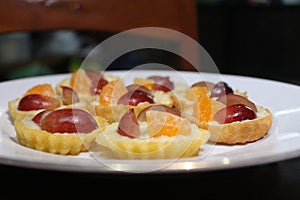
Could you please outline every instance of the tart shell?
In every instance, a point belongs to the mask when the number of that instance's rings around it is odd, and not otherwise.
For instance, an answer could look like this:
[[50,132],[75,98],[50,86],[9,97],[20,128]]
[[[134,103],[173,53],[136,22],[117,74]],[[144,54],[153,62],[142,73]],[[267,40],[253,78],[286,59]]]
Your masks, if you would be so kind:
[[220,124],[216,122],[209,123],[208,129],[211,133],[211,137],[210,137],[209,141],[221,144],[242,144],[256,141],[264,137],[268,132],[271,127],[272,121],[272,116],[271,112],[267,109],[259,107],[260,116],[253,120],[247,120],[239,122],[235,122],[227,124]]
[[197,125],[192,125],[192,132],[189,136],[183,135],[178,135],[173,137],[163,136],[156,138],[142,138],[140,139],[136,138],[134,139],[119,135],[116,131],[117,123],[113,123],[110,127],[114,126],[114,131],[106,131],[99,134],[96,138],[96,143],[105,147],[110,150],[113,156],[118,159],[161,159],[176,158],[191,157],[197,155],[201,149],[201,146],[208,141],[210,134],[207,130],[201,129],[196,126]]
[[[76,155],[87,150],[89,146],[94,140],[97,135],[101,129],[96,129],[90,133],[79,134],[75,133],[50,133],[46,131],[42,130],[36,125],[32,121],[30,117],[28,117],[21,120],[15,120],[14,125],[18,141],[22,145],[34,149],[55,154],[68,155]],[[102,122],[105,123],[105,121]]]

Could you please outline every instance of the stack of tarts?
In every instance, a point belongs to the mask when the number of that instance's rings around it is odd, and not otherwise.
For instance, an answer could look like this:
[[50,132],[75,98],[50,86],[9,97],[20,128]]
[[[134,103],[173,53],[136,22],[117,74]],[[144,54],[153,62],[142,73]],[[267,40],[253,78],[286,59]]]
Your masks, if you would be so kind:
[[272,115],[269,110],[257,105],[248,99],[247,94],[234,91],[224,82],[215,83],[199,82],[189,86],[173,82],[170,77],[153,75],[146,78],[136,77],[131,84],[126,84],[122,77],[109,75],[95,71],[79,69],[53,87],[47,83],[39,83],[26,91],[21,97],[8,102],[9,111],[13,120],[18,140],[21,145],[46,152],[64,155],[75,155],[89,150],[89,148],[100,147],[101,151],[108,151],[113,158],[124,159],[160,159],[190,157],[199,155],[204,144],[211,142],[218,144],[243,144],[261,139],[266,135],[272,124]]

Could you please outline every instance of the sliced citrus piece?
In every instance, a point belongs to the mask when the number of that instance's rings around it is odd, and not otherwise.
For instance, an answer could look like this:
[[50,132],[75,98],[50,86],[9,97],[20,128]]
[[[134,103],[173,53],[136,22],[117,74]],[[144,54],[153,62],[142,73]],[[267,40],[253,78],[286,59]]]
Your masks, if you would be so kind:
[[207,96],[201,96],[194,105],[193,107],[193,111],[194,115],[197,119],[198,121],[203,122],[208,122],[212,120],[212,110],[213,108],[212,103],[212,99]]
[[54,97],[55,95],[54,89],[53,88],[50,84],[46,83],[44,84],[39,84],[34,86],[28,90],[27,91],[24,95],[24,96],[32,94],[38,94],[46,96]]
[[206,87],[200,87],[196,86],[198,87],[191,87],[186,90],[185,97],[189,100],[193,101],[197,101],[199,98],[207,96],[208,92],[208,91]]
[[153,137],[168,136],[175,136],[179,134],[185,135],[189,135],[191,132],[191,125],[189,121],[179,116],[174,115],[168,112],[159,111],[155,110],[150,110],[146,112],[146,118],[148,125],[148,134]]
[[90,94],[91,92],[91,86],[92,82],[86,73],[85,70],[81,69],[76,70],[78,71],[73,72],[73,73],[70,80],[70,86],[79,94]]
[[112,105],[117,105],[118,101],[122,95],[123,96],[128,91],[126,87],[124,82],[121,80],[116,80],[109,82],[105,85],[104,85],[100,94],[100,104],[105,106]]

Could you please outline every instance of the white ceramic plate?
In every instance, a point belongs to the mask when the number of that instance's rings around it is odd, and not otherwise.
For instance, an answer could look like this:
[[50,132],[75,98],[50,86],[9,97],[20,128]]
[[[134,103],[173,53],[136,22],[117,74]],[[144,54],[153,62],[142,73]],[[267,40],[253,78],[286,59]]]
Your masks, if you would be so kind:
[[221,169],[236,168],[264,164],[283,160],[300,156],[300,87],[295,85],[285,83],[262,79],[241,76],[225,75],[206,73],[163,71],[113,71],[108,73],[119,75],[124,75],[125,80],[129,83],[136,77],[144,77],[152,75],[169,75],[174,82],[183,82],[187,84],[191,84],[201,80],[216,82],[221,80],[227,82],[232,88],[241,91],[247,91],[249,98],[253,100],[256,104],[269,108],[273,115],[273,124],[268,134],[262,139],[258,141],[244,145],[225,146],[221,145],[209,146],[208,144],[203,146],[203,152],[197,157],[173,160],[118,160],[108,159],[100,160],[94,158],[93,154],[88,152],[80,154],[76,156],[66,156],[56,155],[35,150],[22,146],[18,142],[15,133],[8,111],[7,102],[18,97],[28,89],[34,85],[41,83],[50,83],[54,85],[70,74],[65,74],[36,77],[14,80],[0,83],[0,91],[1,95],[0,102],[0,163],[10,165],[41,169],[59,170],[102,173],[114,173],[121,171],[137,173],[142,172],[155,172],[164,173],[221,170]]

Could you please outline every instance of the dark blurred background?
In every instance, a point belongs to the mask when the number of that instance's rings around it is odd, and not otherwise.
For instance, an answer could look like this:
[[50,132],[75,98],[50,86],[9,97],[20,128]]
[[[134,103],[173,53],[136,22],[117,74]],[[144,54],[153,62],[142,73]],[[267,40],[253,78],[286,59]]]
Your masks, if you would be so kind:
[[295,83],[300,83],[300,1],[294,0],[275,0],[229,1],[218,1],[214,2],[207,0],[206,2],[198,3],[198,15],[199,37],[200,43],[210,54],[218,66],[220,71],[224,73],[239,74],[273,79]]
[[[218,67],[221,73],[259,77],[299,84],[300,80],[300,0],[247,0],[243,1],[227,0],[197,0],[197,9],[199,37],[198,41],[210,55]],[[59,31],[10,33],[0,35],[0,81],[38,75],[52,74],[70,72],[79,67],[83,58],[98,44],[116,33],[102,32],[94,32],[66,30],[57,30]],[[122,56],[109,66],[110,70],[121,69],[128,69],[147,62],[156,62],[168,65],[175,68],[180,68],[179,56],[157,50],[146,49],[129,53]]]

